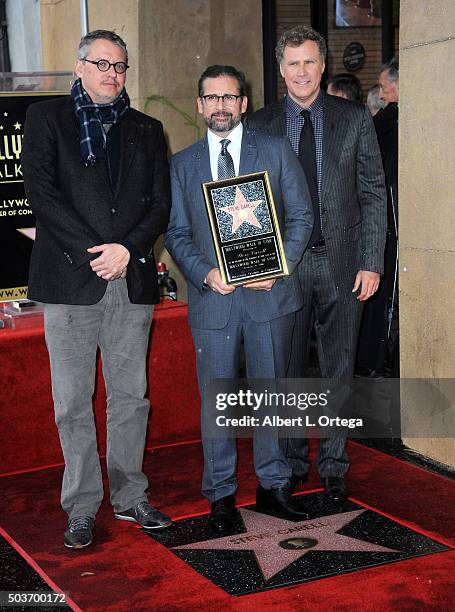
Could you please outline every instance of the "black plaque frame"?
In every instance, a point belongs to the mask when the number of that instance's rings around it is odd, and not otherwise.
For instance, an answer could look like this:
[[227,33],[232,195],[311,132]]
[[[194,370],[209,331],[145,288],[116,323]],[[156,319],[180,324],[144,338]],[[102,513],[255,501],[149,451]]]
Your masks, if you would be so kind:
[[[213,241],[222,278],[226,284],[241,285],[251,282],[281,277],[289,274],[271,187],[267,170],[218,181],[207,182],[202,184]],[[246,203],[257,203],[258,214],[252,210],[253,220],[257,220],[258,226],[245,220],[234,230],[234,216],[223,209],[232,206],[238,190]],[[248,192],[256,194],[256,200],[248,199]],[[227,230],[231,223],[231,231]]]

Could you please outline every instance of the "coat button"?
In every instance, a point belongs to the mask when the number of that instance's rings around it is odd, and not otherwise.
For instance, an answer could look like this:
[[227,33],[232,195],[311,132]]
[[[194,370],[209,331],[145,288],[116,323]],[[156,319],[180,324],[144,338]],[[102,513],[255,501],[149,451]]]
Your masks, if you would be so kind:
[[116,209],[115,208],[111,208],[111,213],[115,214],[116,213]]

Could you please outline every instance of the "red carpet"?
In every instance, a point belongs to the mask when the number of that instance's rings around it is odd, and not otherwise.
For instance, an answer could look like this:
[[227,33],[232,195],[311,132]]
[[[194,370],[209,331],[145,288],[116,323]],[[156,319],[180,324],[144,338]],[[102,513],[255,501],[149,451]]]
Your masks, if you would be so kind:
[[[19,320],[17,329],[4,329],[0,335],[0,369],[1,373],[0,408],[0,474],[22,469],[26,470],[61,463],[63,459],[53,415],[49,362],[44,336],[42,316],[31,316]],[[151,418],[154,422],[148,444],[191,440],[199,437],[199,398],[196,380],[194,350],[191,336],[187,321],[187,306],[179,302],[166,302],[155,308],[148,361],[149,397],[152,405]],[[100,453],[105,453],[105,389],[100,367],[98,367],[94,404],[99,438]]]
[[[453,576],[455,568],[455,551],[437,554],[281,589],[236,598],[230,596],[198,574],[164,547],[157,544],[133,525],[114,520],[108,501],[104,503],[97,518],[96,544],[84,552],[65,550],[62,541],[66,519],[59,506],[61,468],[55,468],[0,478],[3,496],[0,525],[35,560],[48,576],[84,610],[167,610],[245,610],[260,609],[341,611],[364,610],[449,610],[455,595]],[[455,482],[355,443],[350,443],[352,466],[348,479],[352,496],[438,540],[455,547]],[[208,506],[199,493],[202,461],[200,444],[195,443],[160,448],[146,454],[145,469],[151,484],[151,501],[175,518],[207,511]],[[251,454],[247,440],[240,443],[238,503],[253,502],[256,483],[251,467]],[[319,488],[319,480],[312,474],[306,489]]]

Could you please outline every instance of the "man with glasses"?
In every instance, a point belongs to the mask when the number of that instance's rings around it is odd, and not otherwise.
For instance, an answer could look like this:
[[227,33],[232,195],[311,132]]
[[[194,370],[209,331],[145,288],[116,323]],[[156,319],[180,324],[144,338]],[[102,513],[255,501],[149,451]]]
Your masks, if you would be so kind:
[[146,397],[146,357],[153,305],[159,301],[156,269],[152,249],[157,238],[166,228],[169,219],[170,197],[168,163],[162,126],[158,121],[131,109],[125,85],[128,56],[125,42],[113,32],[98,30],[85,35],[80,42],[71,95],[31,105],[27,114],[22,162],[26,192],[37,220],[36,238],[30,266],[29,298],[45,303],[45,335],[50,357],[55,416],[65,462],[61,502],[69,518],[64,538],[65,547],[79,549],[91,544],[95,516],[103,498],[103,488],[92,402],[94,389],[97,347],[101,349],[107,394],[107,466],[111,501],[116,518],[136,522],[146,529],[166,527],[171,524],[170,518],[150,506],[145,492],[148,486],[142,467],[149,403]]
[[[188,297],[189,319],[196,351],[198,378],[202,401],[202,435],[204,454],[203,493],[211,503],[211,522],[216,528],[229,528],[236,519],[235,496],[236,488],[236,444],[233,438],[214,438],[205,433],[204,422],[213,409],[206,398],[206,387],[210,380],[221,378],[233,379],[238,376],[240,346],[243,338],[247,376],[253,378],[284,378],[289,357],[294,314],[301,306],[301,294],[295,270],[311,233],[312,219],[310,199],[303,171],[286,138],[250,134],[242,127],[241,118],[247,107],[244,74],[231,66],[214,65],[206,69],[200,78],[197,106],[208,128],[205,138],[173,156],[171,163],[172,206],[170,223],[166,237],[166,246],[188,280]],[[239,287],[224,283],[218,267],[201,186],[204,182],[257,172],[268,170],[290,275],[279,279],[255,281]],[[258,479],[257,504],[259,509],[272,510],[287,517],[303,519],[305,512],[289,494],[290,467],[280,447],[278,438],[271,434],[267,437],[257,436],[254,441],[254,463]]]

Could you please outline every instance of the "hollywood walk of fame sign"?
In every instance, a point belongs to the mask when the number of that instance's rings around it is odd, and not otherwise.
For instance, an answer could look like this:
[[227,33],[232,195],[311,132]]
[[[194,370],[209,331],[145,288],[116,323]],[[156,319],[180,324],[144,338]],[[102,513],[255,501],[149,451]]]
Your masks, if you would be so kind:
[[341,506],[327,499],[323,492],[298,496],[308,508],[310,519],[302,521],[292,521],[259,512],[252,506],[240,509],[237,524],[227,533],[218,532],[209,527],[207,515],[180,520],[173,527],[160,533],[147,533],[157,541],[163,544],[196,570],[232,595],[241,595],[284,586],[403,560],[408,558],[450,550],[448,547],[378,513],[349,501]]
[[26,112],[29,104],[54,98],[59,94],[20,91],[22,93],[0,93],[0,262],[0,303],[26,298],[29,262],[34,239],[35,219],[24,190],[21,157]]
[[252,281],[269,279],[287,275],[288,270],[268,175],[267,171],[202,184],[212,235],[220,269],[224,282],[235,285],[241,285]]

